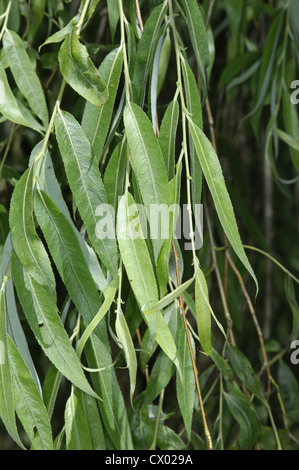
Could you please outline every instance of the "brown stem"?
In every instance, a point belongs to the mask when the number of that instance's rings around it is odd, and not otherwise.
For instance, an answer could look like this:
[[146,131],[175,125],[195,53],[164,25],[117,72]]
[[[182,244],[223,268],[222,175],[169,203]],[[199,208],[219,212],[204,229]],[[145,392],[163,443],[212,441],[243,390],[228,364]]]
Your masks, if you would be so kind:
[[[203,420],[204,429],[208,451],[213,449],[212,441],[207,421],[199,382],[198,371],[195,360],[191,340],[185,311],[182,294],[179,297],[179,307],[180,313],[183,319],[184,327],[187,339],[188,347],[190,355],[192,366],[193,372],[195,379],[196,387],[199,399],[199,402]],[[179,269],[179,260],[176,248],[174,241],[173,240],[172,246],[174,257],[175,267],[178,287],[181,283]]]
[[266,369],[268,382],[267,389],[267,400],[269,400],[271,389],[271,384],[273,380],[269,366],[267,354],[265,348],[263,335],[251,300],[247,290],[244,283],[243,279],[240,273],[232,259],[228,251],[226,251],[226,257],[231,267],[235,273],[237,277],[250,312],[256,329],[260,344],[264,362],[264,365]]

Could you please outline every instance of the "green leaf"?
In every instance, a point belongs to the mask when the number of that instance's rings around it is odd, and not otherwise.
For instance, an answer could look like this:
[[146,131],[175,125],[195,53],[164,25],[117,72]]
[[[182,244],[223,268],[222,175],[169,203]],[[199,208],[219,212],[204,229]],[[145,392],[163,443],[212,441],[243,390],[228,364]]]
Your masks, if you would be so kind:
[[11,374],[11,369],[9,361],[6,325],[6,314],[5,291],[5,281],[1,284],[0,297],[0,417],[7,431],[11,437],[20,447],[24,449],[23,445],[18,434],[15,417],[15,407],[13,391],[13,386]]
[[[134,172],[136,176],[148,217],[150,214],[151,204],[154,209],[157,216],[159,216],[158,209],[163,204],[169,211],[169,203],[168,180],[166,169],[162,153],[157,139],[150,121],[142,109],[134,103],[130,103],[126,105],[124,112],[124,122],[130,150],[130,155]],[[163,243],[161,227],[151,222],[150,226],[151,232],[151,236],[156,261]]]
[[159,140],[160,147],[164,158],[165,164],[167,171],[169,180],[173,179],[175,172],[175,152],[176,138],[179,115],[179,106],[176,100],[170,103],[166,111],[164,116],[160,127]]
[[78,240],[74,231],[70,224],[63,214],[45,192],[38,190],[35,196],[35,211],[38,222],[42,230],[50,252],[63,282],[67,288],[69,294],[80,313],[86,322],[90,322],[100,307],[100,297],[87,265]]
[[44,94],[38,76],[37,76],[32,63],[28,55],[21,39],[18,34],[13,31],[7,30],[6,31],[3,37],[3,45],[9,65],[18,88],[27,100],[29,105],[34,113],[40,118],[45,128],[48,126],[48,112]]
[[[186,98],[187,109],[191,116],[194,123],[201,129],[203,129],[202,106],[197,83],[195,77],[191,68],[186,60],[181,60],[184,84],[184,91]],[[198,220],[196,206],[197,204],[201,204],[202,198],[202,170],[194,148],[194,144],[190,135],[190,129],[189,132],[189,145],[190,165],[190,169],[192,177],[191,181],[192,201],[195,223],[198,230],[201,231],[201,221]]]
[[86,327],[80,339],[77,344],[77,353],[79,358],[80,358],[85,345],[88,339],[101,321],[111,306],[114,300],[117,289],[117,281],[113,279],[108,285],[103,292],[105,298],[104,301],[96,314],[95,314]]
[[193,49],[197,65],[201,86],[203,93],[203,101],[205,101],[207,90],[205,71],[209,64],[209,53],[208,40],[205,26],[200,9],[196,0],[177,0],[178,4],[184,12]]
[[107,101],[109,94],[107,86],[103,80],[100,73],[95,67],[88,54],[86,47],[80,43],[79,38],[75,28],[74,28],[65,39],[59,51],[58,57],[61,73],[66,81],[78,94],[82,96],[88,101],[97,106],[101,106]]
[[118,384],[110,353],[110,348],[107,336],[105,323],[101,322],[97,329],[96,334],[92,334],[86,344],[85,352],[89,367],[100,370],[97,372],[92,373],[92,379],[95,390],[101,396],[102,400],[98,402],[102,420],[105,431],[113,444],[115,450],[132,450],[133,448],[131,433],[127,418],[127,414],[123,396]]
[[252,450],[253,447],[257,440],[259,428],[258,420],[255,413],[251,408],[252,405],[242,392],[235,386],[229,386],[229,393],[225,392],[224,393],[225,400],[231,413],[240,426],[239,440],[241,449],[244,450]]
[[[7,310],[7,322],[9,334],[15,343],[20,353],[25,361],[38,388],[41,392],[41,387],[39,378],[32,359],[26,337],[23,330],[18,311],[13,282],[12,278],[10,276],[6,284],[6,289],[5,293]],[[2,273],[7,272],[10,263],[10,259],[12,251],[11,237],[8,236],[5,246],[7,261],[5,259],[2,265]]]
[[225,183],[220,163],[213,147],[209,140],[197,125],[189,118],[190,129],[196,152],[203,172],[211,193],[220,222],[234,251],[240,260],[251,275],[255,282],[256,286],[256,296],[258,292],[258,282],[246,255],[240,237],[235,217],[233,208]]
[[43,400],[47,410],[50,419],[52,418],[57,396],[61,383],[62,375],[56,367],[52,363],[48,370],[44,381],[42,387],[42,392]]
[[163,33],[163,29],[161,26],[164,19],[168,7],[167,2],[164,1],[164,3],[154,8],[150,14],[146,22],[138,45],[135,68],[134,70],[133,83],[136,88],[139,97],[138,101],[141,107],[143,106],[145,97],[147,81],[150,70],[152,64],[159,39]]
[[265,398],[263,392],[261,384],[248,359],[239,349],[232,345],[229,345],[228,351],[228,355],[233,368],[235,372],[241,381],[246,387],[249,391],[255,395],[263,402],[265,402]]
[[8,336],[8,345],[9,361],[13,378],[14,388],[14,397],[17,414],[31,442],[31,445],[34,450],[53,450],[53,443],[51,427],[47,411],[38,390],[26,365],[23,359],[13,341]]
[[137,369],[137,360],[133,341],[124,315],[121,309],[118,307],[117,312],[115,326],[117,337],[123,349],[126,361],[127,366],[129,371],[130,387],[130,392],[131,404],[132,402],[135,389],[136,385]]
[[[135,226],[130,220],[129,213],[136,214],[137,210],[133,198],[127,191],[120,201],[119,206],[117,220],[117,236],[121,255],[130,283],[141,309],[147,309],[158,302],[158,290],[149,253],[144,238],[135,238]],[[160,311],[156,311],[150,315],[143,315],[152,335],[167,355],[179,366],[176,359],[176,348],[173,337]],[[135,216],[135,223],[139,224],[139,218]]]
[[[184,422],[188,439],[190,439],[193,414],[194,410],[195,388],[195,379],[190,354],[187,337],[181,315],[178,318],[178,339],[177,343],[178,351],[178,357],[181,364],[182,376],[181,378],[179,374],[176,375],[176,389],[178,402]],[[191,343],[194,355],[195,355],[195,344],[191,335]]]
[[244,8],[244,1],[242,0],[224,0],[225,7],[231,31],[232,39],[237,49],[238,43],[240,26],[242,17],[243,17],[244,13],[243,14]]
[[11,231],[11,237],[14,250],[19,260],[30,276],[40,285],[46,287],[53,299],[54,304],[56,301],[56,295],[55,280],[50,261],[44,247],[35,230],[35,226],[33,216],[33,195],[34,185],[33,181],[34,173],[34,164],[22,175],[15,188],[12,196],[10,209],[9,220]]
[[[169,383],[174,372],[174,364],[164,352],[161,350],[152,368],[146,388],[146,391],[144,397],[143,407],[154,401],[155,399]],[[172,305],[165,310],[164,317],[174,338],[176,343],[179,333],[178,323],[179,321],[179,315],[176,307]],[[142,349],[144,348],[144,337],[141,345]],[[155,352],[155,345],[153,345],[152,351]]]
[[99,411],[97,404],[97,400],[89,395],[85,394],[77,389],[75,393],[78,400],[84,413],[85,418],[87,422],[88,430],[92,444],[93,450],[106,450],[105,438],[103,428],[101,422]]
[[0,113],[4,115],[7,119],[13,122],[33,129],[39,132],[42,132],[42,127],[32,116],[29,111],[24,116],[23,110],[21,110],[17,101],[15,97],[12,92],[8,82],[5,70],[3,66],[0,61]]
[[255,51],[251,51],[238,56],[228,63],[221,74],[219,81],[218,87],[229,84],[241,73],[243,69],[246,71],[250,68],[251,65],[257,63],[260,56],[259,52]]
[[211,314],[210,312],[211,308],[209,302],[209,295],[208,288],[205,277],[201,269],[197,265],[195,269],[195,293],[196,313],[196,317],[198,332],[198,334],[202,348],[207,355],[210,355],[212,351],[211,338]]
[[271,80],[273,73],[273,69],[275,56],[277,48],[279,43],[280,33],[282,28],[283,20],[284,13],[279,13],[270,28],[266,41],[263,48],[262,60],[260,68],[259,79],[258,86],[256,92],[257,98],[256,103],[251,110],[242,120],[246,119],[256,113],[262,105],[266,95],[269,89],[269,84]]
[[107,194],[108,201],[114,208],[117,212],[118,203],[118,199],[123,195],[124,191],[124,185],[126,172],[127,154],[127,145],[124,139],[120,144],[117,145],[112,154],[106,168],[104,175],[104,183]]
[[286,411],[290,412],[299,408],[299,386],[298,381],[295,375],[289,366],[284,361],[280,361],[278,368],[278,382],[280,389],[282,400],[284,404]]
[[[60,186],[55,174],[53,166],[49,152],[47,150],[41,166],[41,169],[39,175],[39,187],[44,190],[64,215],[74,232],[79,243],[82,254],[83,253],[84,257],[97,288],[101,291],[108,285],[98,261],[98,259],[94,251],[84,239],[81,233],[79,233],[72,220],[67,206],[62,194]],[[32,156],[37,155],[40,151],[43,144],[43,140],[33,149]]]
[[78,358],[72,346],[65,330],[58,315],[55,300],[47,287],[38,283],[28,270],[23,267],[15,254],[12,258],[12,272],[13,278],[21,304],[28,322],[38,342],[46,355],[62,374],[72,383],[87,393],[97,397],[97,396],[90,386],[84,374]]
[[91,439],[89,432],[88,424],[81,406],[74,392],[71,394],[67,401],[65,409],[65,420],[66,442],[67,450],[93,450]]
[[161,310],[168,306],[172,303],[193,283],[194,279],[194,277],[193,277],[175,289],[165,296],[158,302],[152,307],[148,310],[144,310],[143,312],[145,315],[149,315],[153,313],[157,310]]
[[69,184],[75,201],[77,205],[93,247],[98,255],[100,259],[110,272],[113,277],[117,277],[118,273],[118,256],[114,231],[114,218],[107,207],[108,228],[109,232],[107,236],[99,236],[97,229],[98,218],[97,211],[107,203],[107,196],[98,168],[97,163],[92,154],[91,148],[87,138],[84,132],[79,124],[71,114],[60,110],[55,120],[56,136],[64,164]]
[[99,72],[107,85],[109,92],[109,97],[103,106],[96,106],[88,102],[86,103],[82,120],[82,127],[91,145],[94,154],[97,161],[99,161],[101,156],[109,128],[113,111],[121,73],[123,61],[123,51],[121,47],[109,53],[102,63],[99,68]]
[[[299,151],[299,142],[296,137],[290,135],[283,131],[279,129],[277,129],[275,130],[280,139],[284,141],[288,146],[297,151]],[[298,164],[297,160],[297,156],[295,160],[293,160],[296,167],[296,169]]]
[[110,29],[112,41],[113,42],[120,15],[119,8],[119,1],[117,0],[107,0],[108,12]]
[[43,20],[44,16],[44,12],[46,5],[46,0],[32,0],[31,2],[29,12],[28,10],[29,16],[29,24],[27,34],[28,41],[31,43],[33,42],[36,35]]
[[47,44],[56,43],[62,42],[71,32],[77,24],[79,20],[79,14],[77,14],[66,26],[59,30],[55,33],[48,37],[44,43],[39,47],[38,51],[40,52],[40,49]]

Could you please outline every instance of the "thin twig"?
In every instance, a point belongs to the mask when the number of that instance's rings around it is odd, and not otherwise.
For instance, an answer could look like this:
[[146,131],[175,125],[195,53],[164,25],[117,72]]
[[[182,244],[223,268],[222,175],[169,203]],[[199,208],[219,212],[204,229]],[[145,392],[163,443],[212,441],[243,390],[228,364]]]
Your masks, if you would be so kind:
[[240,273],[232,259],[227,249],[226,251],[226,257],[231,267],[235,273],[237,277],[250,312],[256,329],[259,340],[264,361],[264,365],[266,369],[267,375],[267,400],[269,401],[270,394],[271,390],[271,383],[273,383],[273,380],[269,365],[268,359],[265,347],[263,335],[251,300],[247,290],[244,283],[243,279]]
[[[195,379],[196,387],[199,399],[199,402],[203,420],[204,430],[208,451],[213,449],[212,441],[206,417],[205,412],[204,405],[202,397],[201,390],[199,382],[198,371],[195,360],[189,330],[183,301],[183,297],[181,294],[179,297],[179,307],[180,313],[183,319],[184,326],[192,365],[193,372]],[[181,283],[179,268],[179,260],[176,248],[174,241],[173,240],[172,246],[174,257],[175,267],[178,287]]]

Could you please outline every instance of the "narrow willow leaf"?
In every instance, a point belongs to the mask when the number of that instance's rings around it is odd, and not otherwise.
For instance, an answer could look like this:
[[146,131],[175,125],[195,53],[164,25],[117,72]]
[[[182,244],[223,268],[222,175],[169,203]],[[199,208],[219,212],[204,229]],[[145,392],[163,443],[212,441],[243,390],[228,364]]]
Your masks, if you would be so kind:
[[94,398],[89,395],[85,394],[77,389],[76,388],[75,394],[83,412],[86,420],[90,437],[92,444],[92,448],[95,450],[105,450],[106,446],[104,432],[102,425],[98,407],[97,402]]
[[70,296],[85,321],[88,322],[94,317],[100,306],[100,297],[89,270],[76,235],[69,222],[47,194],[42,191],[38,190],[35,197],[35,212],[39,224],[42,230],[50,252],[63,282],[67,288]]
[[283,20],[283,13],[279,14],[271,26],[265,44],[263,48],[262,60],[260,68],[258,87],[256,94],[257,94],[257,100],[251,111],[242,119],[242,121],[246,119],[256,113],[262,105],[266,95],[269,89],[269,84],[273,74],[273,68],[275,56],[279,42],[280,34],[282,28]]
[[158,42],[160,37],[163,33],[163,28],[161,28],[168,6],[166,0],[164,3],[153,9],[144,26],[144,29],[140,39],[137,52],[136,61],[133,79],[133,83],[139,96],[139,105],[143,107],[146,90],[146,86],[149,73],[151,67]]
[[[133,103],[128,103],[124,111],[124,120],[133,168],[148,216],[152,206],[156,212],[159,217],[158,209],[163,205],[169,211],[168,178],[162,153],[157,139],[150,121],[144,112],[140,107]],[[159,223],[155,224],[151,219],[151,236],[156,261],[163,243],[161,227],[159,229]],[[153,234],[153,229],[157,232]]]
[[119,10],[119,1],[117,0],[107,0],[108,12],[110,29],[111,33],[112,43],[114,40],[114,38],[116,30],[119,20],[120,13]]
[[149,379],[147,385],[146,392],[144,398],[144,402],[143,406],[145,406],[152,402],[162,391],[169,383],[174,373],[175,369],[174,364],[166,354],[162,351],[160,351],[158,356],[151,371]]
[[249,262],[241,241],[231,201],[228,193],[226,187],[221,167],[218,158],[212,145],[208,139],[198,126],[189,119],[190,129],[196,152],[203,172],[211,193],[219,219],[231,245],[237,255],[254,280],[256,285],[256,295],[258,292],[258,283],[255,275]]
[[6,31],[3,37],[3,45],[9,65],[18,88],[26,98],[31,109],[41,120],[45,128],[48,126],[48,112],[44,94],[42,88],[41,84],[37,76],[32,63],[26,51],[22,41],[18,34],[13,31],[7,30]]
[[[161,350],[151,370],[150,376],[148,381],[144,398],[143,406],[146,406],[155,400],[155,399],[166,387],[169,383],[174,373],[174,364],[164,352]],[[179,333],[178,325],[179,317],[177,310],[175,306],[171,306],[164,312],[164,317],[172,334],[175,339],[176,344]],[[144,346],[144,341],[142,341],[142,350]],[[155,346],[152,351],[155,352]],[[149,362],[150,356],[149,355],[148,360]]]
[[13,122],[33,129],[41,133],[42,128],[34,118],[28,113],[25,117],[22,112],[15,97],[12,92],[8,82],[5,70],[2,64],[0,62],[0,113],[4,115],[7,119]]
[[44,247],[35,230],[33,215],[33,184],[34,166],[31,166],[22,176],[16,186],[12,196],[9,218],[11,233],[12,244],[15,252],[22,265],[30,275],[38,283],[42,286],[46,286],[49,293],[53,298],[54,303],[56,300],[56,295],[55,280],[49,258]]
[[144,314],[147,315],[154,313],[157,310],[162,310],[176,300],[193,282],[194,281],[194,277],[185,282],[168,294],[148,310],[143,311]]
[[261,384],[258,377],[254,371],[248,359],[239,349],[232,345],[229,345],[228,350],[228,356],[230,360],[232,366],[236,374],[239,378],[249,391],[255,395],[263,402],[267,401],[264,396]]
[[31,442],[31,447],[36,450],[53,450],[53,443],[51,427],[47,411],[38,390],[24,361],[13,341],[8,336],[8,341],[9,361],[13,378],[14,388],[14,396],[17,414]]
[[127,146],[125,141],[123,140],[114,150],[111,156],[105,171],[104,176],[104,183],[107,194],[108,201],[114,208],[117,213],[118,201],[119,197],[123,196],[124,190],[124,186],[126,170],[127,156]]
[[90,239],[94,248],[100,259],[110,272],[113,277],[117,277],[118,273],[118,256],[114,231],[114,220],[112,215],[107,208],[108,228],[109,234],[100,234],[97,229],[98,215],[97,211],[107,204],[107,196],[105,190],[98,168],[97,163],[93,156],[89,142],[84,132],[79,124],[72,115],[66,112],[60,111],[55,120],[56,135],[71,190]]
[[0,295],[0,417],[7,431],[13,440],[22,448],[24,448],[19,436],[16,424],[15,415],[15,408],[11,370],[9,362],[7,338],[6,325],[6,315],[5,292],[5,281],[1,284]]
[[[117,221],[117,235],[121,255],[130,283],[141,309],[147,309],[158,302],[158,291],[156,282],[150,257],[145,240],[141,238],[136,238],[134,234],[135,228],[128,216],[129,212],[136,214],[137,210],[132,196],[127,192],[120,201],[119,205]],[[160,311],[156,311],[150,315],[143,316],[153,336],[164,351],[175,363],[179,369],[179,367],[176,357],[176,346],[172,335]],[[138,223],[138,218],[134,220]]]
[[[288,146],[297,151],[299,151],[299,142],[296,137],[292,136],[289,134],[279,129],[276,129],[276,132],[280,139],[284,141]],[[293,160],[297,169],[298,163],[298,159],[296,156],[296,160]]]
[[242,0],[224,0],[225,7],[230,27],[233,42],[237,48],[237,44],[239,36],[238,37],[244,6],[244,1]]
[[89,432],[88,425],[81,406],[74,392],[71,394],[67,401],[65,409],[65,419],[66,441],[67,450],[93,450],[91,439]]
[[158,345],[153,336],[148,328],[147,328],[142,338],[142,341],[139,356],[139,362],[140,368],[143,374],[145,374],[146,368],[151,358],[157,349]]
[[152,71],[151,69],[150,86],[149,98],[151,113],[151,117],[153,128],[156,129],[157,127],[157,109],[158,87],[158,77],[160,58],[162,48],[164,39],[164,35],[162,35],[159,40],[157,46],[153,62]]
[[39,47],[38,51],[40,52],[40,49],[47,44],[56,43],[62,42],[71,32],[79,21],[79,14],[77,14],[68,24],[58,31],[47,38],[45,42]]
[[86,103],[82,120],[82,127],[91,145],[94,154],[97,161],[99,161],[102,153],[106,137],[108,132],[113,111],[121,73],[123,60],[123,51],[121,47],[109,53],[102,63],[99,68],[99,72],[103,79],[107,85],[109,92],[109,97],[103,106],[96,106],[88,102]]
[[159,96],[165,81],[165,78],[167,75],[169,64],[171,53],[171,40],[169,28],[166,31],[166,35],[164,39],[161,51],[158,73],[157,94]]
[[190,37],[200,79],[201,86],[203,93],[203,101],[205,101],[207,90],[205,71],[209,64],[209,53],[208,40],[205,26],[199,6],[196,0],[177,0],[179,5],[184,12],[189,31]]
[[160,127],[159,140],[160,147],[164,158],[165,164],[167,171],[169,180],[173,179],[175,172],[175,151],[176,137],[179,115],[179,106],[177,100],[173,100],[169,105],[166,111],[164,116]]
[[[179,212],[181,181],[182,161],[180,160],[177,165],[177,168],[175,178],[169,182],[170,203],[174,205],[174,210],[170,212],[170,223],[169,238],[165,240],[160,251],[157,261],[157,277],[159,285],[160,298],[164,297],[167,292],[167,285],[170,277],[169,266],[170,260],[172,260],[173,253],[171,248],[173,240],[175,241],[175,230],[179,217],[180,213]],[[175,276],[175,281],[177,280]],[[178,262],[181,263],[181,260]]]
[[44,12],[46,5],[46,0],[32,0],[31,4],[30,5],[30,9],[28,10],[29,18],[29,23],[26,37],[31,45],[34,40],[44,17]]
[[88,101],[97,106],[103,105],[107,101],[109,94],[108,89],[99,72],[94,65],[89,56],[86,47],[80,43],[78,35],[75,28],[74,28],[65,39],[59,51],[58,57],[60,66],[61,73],[66,81],[78,94],[82,96]]
[[48,369],[44,382],[42,386],[42,394],[43,400],[47,410],[50,420],[52,418],[55,405],[57,396],[60,386],[62,378],[62,374],[58,370],[52,363]]
[[259,426],[257,418],[254,412],[251,408],[251,404],[242,392],[235,386],[229,386],[229,393],[225,392],[224,393],[225,400],[231,413],[240,426],[240,431],[239,436],[240,446],[242,450],[251,450],[256,442],[258,436]]
[[12,274],[19,298],[28,322],[38,342],[46,355],[62,374],[72,383],[87,393],[97,397],[88,382],[84,374],[78,358],[72,346],[65,330],[58,315],[55,300],[49,291],[46,286],[39,284],[21,264],[15,254],[12,258]]
[[133,448],[131,433],[127,417],[127,414],[123,397],[117,381],[110,353],[110,348],[107,336],[105,324],[102,322],[97,329],[97,334],[92,334],[86,344],[85,352],[89,367],[96,369],[100,369],[100,371],[92,374],[92,379],[95,390],[102,399],[98,403],[104,428],[113,444],[114,448],[118,450],[132,450]]
[[117,284],[116,280],[112,280],[108,285],[103,292],[105,299],[95,316],[91,319],[89,324],[86,326],[85,330],[77,344],[77,353],[79,358],[80,358],[85,345],[88,339],[101,321],[111,306],[116,294],[117,288]]
[[117,337],[119,341],[123,348],[127,366],[129,371],[130,387],[130,392],[131,404],[132,402],[135,389],[136,385],[137,369],[137,360],[133,341],[124,315],[120,307],[117,311],[115,326]]
[[229,62],[225,67],[221,74],[219,82],[218,87],[229,84],[241,73],[244,68],[245,71],[247,66],[247,70],[254,64],[259,62],[260,53],[256,51],[251,51],[238,56]]
[[[181,364],[182,376],[181,378],[179,374],[176,375],[176,392],[179,405],[184,422],[188,439],[191,437],[191,430],[194,407],[195,391],[195,382],[194,373],[191,360],[187,337],[184,327],[182,317],[178,316],[178,338],[177,343],[178,353],[178,357]],[[195,345],[192,336],[190,337],[191,343],[194,355],[195,355]]]
[[201,269],[197,266],[195,270],[195,292],[196,314],[197,326],[198,330],[198,334],[202,348],[207,355],[210,355],[212,351],[211,340],[211,320],[210,307],[208,302],[209,296],[208,288],[205,277]]
[[[50,155],[47,150],[43,161],[39,175],[39,185],[42,190],[44,190],[60,210],[68,221],[76,236],[94,282],[99,290],[102,291],[107,285],[107,281],[105,278],[97,257],[93,249],[86,242],[83,235],[79,233],[72,220],[67,206],[63,197],[61,189],[55,173]],[[42,140],[35,148],[32,153],[38,155],[40,149],[43,143]]]
[[[11,337],[15,343],[25,362],[33,378],[40,393],[41,393],[41,386],[39,378],[35,367],[32,358],[26,337],[19,317],[19,313],[17,307],[14,287],[12,278],[10,277],[7,282],[5,296],[6,294],[7,316],[8,332]],[[10,249],[10,255],[11,253],[12,247],[10,243],[11,251]]]
[[[186,60],[181,60],[184,84],[184,93],[185,91],[187,109],[191,116],[194,123],[201,129],[203,129],[202,108],[198,87],[195,77],[191,68]],[[201,204],[202,198],[202,170],[195,151],[193,142],[190,136],[189,143],[190,166],[192,178],[191,180],[192,202],[193,210],[196,226],[199,232],[201,231],[201,221],[197,216],[198,211],[195,208],[197,204]],[[189,137],[190,135],[190,129],[189,131]]]

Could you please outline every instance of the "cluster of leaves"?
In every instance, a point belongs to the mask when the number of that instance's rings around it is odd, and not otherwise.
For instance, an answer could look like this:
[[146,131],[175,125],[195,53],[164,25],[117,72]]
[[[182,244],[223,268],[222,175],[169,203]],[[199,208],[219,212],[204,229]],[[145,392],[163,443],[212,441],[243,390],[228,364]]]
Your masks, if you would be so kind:
[[[253,161],[260,146],[267,183],[273,176],[286,200],[297,181],[298,161],[298,114],[290,98],[290,86],[298,72],[298,1],[292,0],[266,5],[261,1],[134,0],[30,1],[1,0],[1,48],[0,75],[1,151],[0,261],[1,265],[0,314],[0,416],[6,431],[19,448],[42,449],[164,449],[265,449],[298,448],[296,421],[298,417],[298,383],[290,367],[281,359],[298,333],[299,312],[293,282],[296,278],[272,257],[273,252],[258,223],[260,205],[252,215],[244,200],[250,152],[244,148],[254,138]],[[231,197],[246,226],[243,236],[252,238],[257,250],[279,265],[278,284],[286,273],[285,293],[293,314],[293,329],[285,319],[283,335],[265,342],[250,296],[257,295],[260,283],[252,268],[240,237]],[[191,251],[184,251],[183,241],[174,238],[175,211],[169,212],[168,236],[142,237],[148,225],[138,208],[142,204],[150,215],[150,206],[169,207],[186,203],[188,207]],[[212,105],[225,123],[216,127],[219,149],[229,157],[233,184],[226,184],[220,163],[209,98],[216,81]],[[204,201],[208,229],[201,250],[194,245],[194,231],[200,224],[196,206]],[[241,331],[249,309],[253,320],[248,338]],[[227,137],[237,132],[246,138],[239,148]],[[229,110],[240,115],[241,124],[230,117]],[[292,178],[279,176],[283,171],[292,171]],[[225,62],[218,64],[218,45]],[[101,236],[105,220],[109,236]],[[285,158],[278,162],[282,144]],[[262,262],[256,264],[262,280]],[[219,67],[223,71],[219,80],[215,74]],[[242,148],[242,161],[234,155]],[[217,249],[214,238],[225,246]],[[287,265],[299,268],[287,258]],[[271,365],[267,355],[274,353]],[[264,48],[259,46],[264,34]]]

